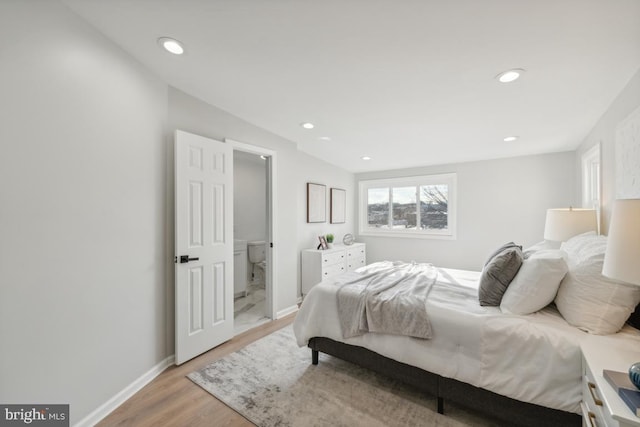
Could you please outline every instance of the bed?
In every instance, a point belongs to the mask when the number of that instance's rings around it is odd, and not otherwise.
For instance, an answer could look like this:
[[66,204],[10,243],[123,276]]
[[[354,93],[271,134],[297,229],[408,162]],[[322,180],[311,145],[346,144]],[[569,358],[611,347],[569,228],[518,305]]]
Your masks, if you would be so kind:
[[[588,336],[593,340],[595,332],[604,332],[607,327],[616,329],[606,337],[640,347],[640,333],[624,322],[640,300],[640,290],[625,286],[622,293],[616,286],[616,298],[604,294],[597,297],[623,301],[624,307],[605,308],[608,318],[615,314],[623,321],[593,323],[593,313],[588,313],[586,320],[573,317],[576,306],[584,308],[585,304],[602,305],[583,287],[585,263],[591,268],[601,260],[605,242],[598,236],[597,250],[585,243],[594,241],[594,236],[585,236],[581,242],[568,242],[559,253],[566,268],[556,283],[544,292],[540,282],[540,271],[532,271],[525,250],[522,267],[517,274],[536,274],[535,294],[548,294],[557,304],[547,302],[549,296],[541,300],[543,306],[531,313],[517,315],[501,306],[481,306],[478,301],[483,272],[478,272],[432,267],[437,276],[428,293],[426,307],[432,332],[430,340],[394,334],[371,332],[345,338],[337,301],[339,291],[345,284],[355,280],[366,271],[361,269],[318,283],[306,296],[294,323],[294,330],[298,345],[311,347],[313,364],[318,364],[318,352],[329,354],[369,368],[403,381],[437,397],[437,411],[443,413],[448,400],[485,412],[512,425],[555,425],[560,426],[581,425],[580,409],[582,376],[580,342]],[[520,297],[526,306],[535,298],[530,289]],[[587,296],[587,303],[575,297],[575,293]],[[550,271],[549,264],[543,264],[544,272]],[[598,277],[597,288],[601,287],[602,277]],[[530,249],[528,257],[539,250]],[[561,282],[567,288],[560,293]],[[586,325],[576,324],[583,320]]]

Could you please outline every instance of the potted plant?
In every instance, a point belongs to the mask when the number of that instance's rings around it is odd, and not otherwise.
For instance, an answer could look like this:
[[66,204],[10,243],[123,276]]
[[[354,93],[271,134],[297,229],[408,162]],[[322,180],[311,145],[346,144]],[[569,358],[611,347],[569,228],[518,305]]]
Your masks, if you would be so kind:
[[325,238],[330,248],[334,246],[333,245],[334,235],[329,233],[330,234],[326,234]]

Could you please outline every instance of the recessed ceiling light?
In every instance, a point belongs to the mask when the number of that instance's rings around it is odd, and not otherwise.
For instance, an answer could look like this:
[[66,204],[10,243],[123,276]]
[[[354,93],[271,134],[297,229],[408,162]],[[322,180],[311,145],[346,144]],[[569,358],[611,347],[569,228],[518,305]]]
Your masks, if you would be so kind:
[[502,139],[506,142],[511,142],[515,141],[520,137],[516,136],[508,136]]
[[497,80],[503,83],[507,83],[512,82],[518,79],[525,71],[524,69],[512,69],[503,72],[496,76]]
[[362,158],[361,156],[361,159],[366,161],[371,160],[371,157],[367,156],[363,156]]
[[326,136],[322,136],[317,138],[320,140],[325,141],[330,141],[331,139],[330,137]]
[[159,45],[169,52],[176,55],[180,55],[184,53],[184,48],[183,44],[179,41],[175,39],[167,37],[162,37],[158,39]]
[[268,158],[264,155],[260,155],[260,157],[262,160],[266,160]]
[[304,122],[299,125],[306,129],[313,129],[314,127],[314,125],[312,123],[308,122]]

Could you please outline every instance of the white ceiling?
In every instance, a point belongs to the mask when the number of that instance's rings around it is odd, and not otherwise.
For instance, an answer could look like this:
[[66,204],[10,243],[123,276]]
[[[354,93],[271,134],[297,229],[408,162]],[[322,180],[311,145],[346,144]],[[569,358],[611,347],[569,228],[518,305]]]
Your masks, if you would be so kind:
[[[261,127],[297,143],[299,149],[353,172],[478,160],[575,149],[640,67],[640,1],[636,0],[142,0],[62,0],[79,14],[171,85]],[[160,36],[171,36],[186,44],[187,53],[179,58],[160,50],[156,41]],[[526,68],[525,76],[512,84],[499,84],[493,77],[510,68]],[[305,130],[299,125],[308,120],[316,125],[314,130]],[[519,141],[506,143],[502,137],[519,134]],[[370,161],[360,160],[364,154],[373,157]],[[332,141],[320,141],[320,136],[329,136]]]

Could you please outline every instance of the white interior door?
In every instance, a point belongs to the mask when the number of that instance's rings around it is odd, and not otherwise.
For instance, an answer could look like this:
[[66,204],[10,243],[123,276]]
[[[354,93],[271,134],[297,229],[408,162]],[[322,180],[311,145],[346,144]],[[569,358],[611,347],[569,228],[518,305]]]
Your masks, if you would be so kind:
[[232,148],[228,144],[178,130],[175,134],[175,245],[176,249],[175,284],[175,364],[180,364],[232,338],[233,332],[233,174]]

